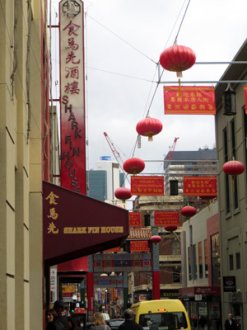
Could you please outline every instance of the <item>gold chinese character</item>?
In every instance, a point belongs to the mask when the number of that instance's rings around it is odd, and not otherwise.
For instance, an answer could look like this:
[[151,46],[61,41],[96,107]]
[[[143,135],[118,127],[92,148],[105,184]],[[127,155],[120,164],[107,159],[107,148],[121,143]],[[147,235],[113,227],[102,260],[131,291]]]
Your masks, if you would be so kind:
[[57,220],[58,218],[58,213],[57,213],[55,208],[51,208],[50,211],[50,215],[49,213],[48,218],[50,218],[54,220]]
[[46,198],[46,200],[49,200],[49,204],[57,205],[58,203],[56,202],[56,198],[59,198],[59,196],[55,195],[54,192],[51,191],[50,193]]
[[54,234],[58,234],[59,232],[59,230],[53,222],[51,222],[48,227],[48,234],[52,234],[50,233]]

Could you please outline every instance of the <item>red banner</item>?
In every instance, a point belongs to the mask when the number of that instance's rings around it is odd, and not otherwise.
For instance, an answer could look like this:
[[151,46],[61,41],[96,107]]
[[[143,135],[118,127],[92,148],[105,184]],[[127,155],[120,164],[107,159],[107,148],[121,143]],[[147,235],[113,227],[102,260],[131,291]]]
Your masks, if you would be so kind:
[[141,216],[140,212],[129,212],[129,226],[132,227],[141,227],[142,225],[141,220]]
[[189,177],[184,177],[183,186],[183,194],[187,196],[200,196],[211,197],[209,196],[215,197],[217,194],[217,181],[215,176],[207,176],[203,177],[187,176]]
[[244,93],[245,107],[245,114],[247,114],[247,85],[245,85],[244,88]]
[[162,176],[131,176],[131,191],[132,195],[145,195],[149,196],[164,195],[164,177]]
[[65,188],[82,194],[86,194],[86,161],[85,156],[86,152],[85,145],[85,101],[84,62],[84,23],[83,19],[84,13],[82,0],[74,0],[76,6],[68,6],[67,0],[63,0],[59,3],[60,23],[59,27],[60,41],[60,78],[61,112],[61,185]]
[[175,211],[155,211],[154,214],[154,225],[157,226],[161,227],[174,226],[178,226],[179,224],[179,213]]
[[149,245],[148,241],[130,241],[130,251],[133,252],[148,252],[149,250]]
[[207,115],[216,113],[215,98],[215,94],[214,87],[196,86],[164,86],[164,98],[165,114],[193,114],[197,115],[200,114]]

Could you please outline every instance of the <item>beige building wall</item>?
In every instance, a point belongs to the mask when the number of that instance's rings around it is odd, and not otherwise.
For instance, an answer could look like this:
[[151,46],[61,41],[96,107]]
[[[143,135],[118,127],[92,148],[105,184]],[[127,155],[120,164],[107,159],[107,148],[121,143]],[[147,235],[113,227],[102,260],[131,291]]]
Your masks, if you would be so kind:
[[25,1],[3,0],[1,4],[0,25],[0,97],[1,101],[0,118],[0,237],[0,293],[1,329],[16,330],[42,329],[43,308],[42,295],[42,204],[41,185],[42,181],[41,162],[41,77],[42,68],[40,44],[41,45],[40,33],[42,8],[40,8],[40,1]]
[[[236,93],[236,115],[232,116],[228,116],[224,115],[224,107],[221,101],[226,85],[218,85],[216,89],[217,108],[216,123],[217,148],[218,152],[220,170],[219,179],[219,197],[220,219],[221,251],[221,266],[222,276],[234,276],[236,281],[236,292],[225,292],[222,282],[222,316],[224,320],[230,311],[238,318],[242,324],[242,329],[247,329],[247,230],[247,182],[246,171],[237,177],[237,195],[234,186],[234,180],[229,176],[229,210],[226,205],[226,187],[225,176],[222,167],[225,162],[225,139],[227,142],[228,160],[233,159],[233,142],[235,138],[235,150],[236,152],[235,159],[244,163],[246,169],[246,145],[244,115],[244,104],[243,83],[232,84],[232,88]],[[230,65],[221,79],[242,80],[247,80],[247,64],[237,65]],[[246,61],[247,55],[247,43],[246,41],[234,59],[234,61]],[[237,254],[240,258],[240,265],[237,266]],[[232,134],[232,122],[235,127],[234,134]],[[237,200],[238,205],[236,207],[235,200]],[[230,265],[230,259],[232,259],[232,265]],[[224,139],[224,130],[226,134]]]

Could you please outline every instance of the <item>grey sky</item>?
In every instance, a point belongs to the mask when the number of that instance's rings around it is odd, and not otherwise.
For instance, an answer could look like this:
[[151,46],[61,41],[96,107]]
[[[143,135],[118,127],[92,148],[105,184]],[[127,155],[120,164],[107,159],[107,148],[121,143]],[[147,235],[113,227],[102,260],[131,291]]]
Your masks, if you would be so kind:
[[[188,1],[180,0],[84,0],[86,15],[85,28],[86,80],[88,153],[87,158],[88,168],[92,168],[101,155],[110,155],[114,158],[103,134],[106,131],[125,160],[131,156],[137,135],[135,128],[137,122],[145,117],[156,84],[150,81],[157,81],[156,66],[154,62],[158,62],[160,54],[164,49],[172,45]],[[246,14],[247,10],[247,0],[192,0],[178,38],[178,43],[192,48],[196,54],[198,61],[230,61],[246,38],[247,26]],[[162,84],[160,84],[150,110],[150,116],[160,119],[163,124],[163,131],[154,138],[153,142],[147,142],[147,138],[142,138],[142,149],[136,149],[135,155],[145,160],[162,160],[172,144],[174,137],[180,137],[177,143],[176,150],[196,150],[205,146],[213,147],[215,142],[214,127],[214,116],[170,116],[164,115]],[[194,67],[183,73],[183,80],[218,80],[227,66],[221,65],[194,65]],[[177,79],[175,73],[165,72],[163,76],[164,81]],[[156,163],[157,172],[161,169],[161,164]]]

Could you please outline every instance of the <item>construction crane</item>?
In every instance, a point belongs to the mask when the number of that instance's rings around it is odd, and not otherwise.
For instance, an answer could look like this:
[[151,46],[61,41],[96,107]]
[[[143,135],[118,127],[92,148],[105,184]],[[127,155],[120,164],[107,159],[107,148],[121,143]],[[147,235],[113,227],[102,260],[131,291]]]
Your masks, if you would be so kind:
[[173,142],[172,146],[169,147],[169,152],[167,153],[166,160],[172,160],[173,158],[173,156],[175,149],[177,141],[179,138],[180,137],[175,137]]
[[105,132],[103,132],[104,135],[111,150],[114,156],[114,157],[119,165],[122,171],[123,171],[123,163],[124,161],[122,159],[120,154],[117,150],[114,144],[111,140],[107,133]]

